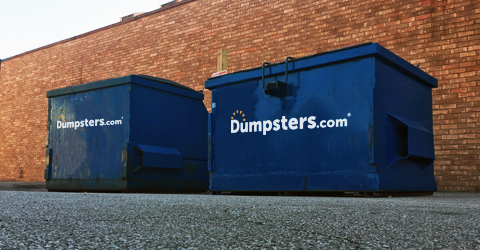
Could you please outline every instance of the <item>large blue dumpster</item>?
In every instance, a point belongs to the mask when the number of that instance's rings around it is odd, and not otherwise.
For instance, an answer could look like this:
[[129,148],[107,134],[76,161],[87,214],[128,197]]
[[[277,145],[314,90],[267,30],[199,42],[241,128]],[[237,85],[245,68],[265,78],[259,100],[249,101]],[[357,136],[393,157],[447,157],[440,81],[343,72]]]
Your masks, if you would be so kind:
[[367,195],[383,195],[387,193],[406,192],[415,194],[436,192],[433,164],[434,154],[432,123],[432,88],[438,87],[436,79],[377,44],[368,43],[297,59],[288,58],[283,62],[274,64],[264,63],[261,67],[208,79],[204,85],[212,91],[212,112],[209,119],[210,133],[209,169],[211,173],[210,191],[215,192],[361,192]]
[[204,191],[208,190],[209,174],[207,169],[208,151],[208,113],[203,103],[203,94],[168,80],[141,75],[131,75],[122,77],[48,91],[49,105],[47,150],[47,161],[45,175],[47,190],[88,191]]

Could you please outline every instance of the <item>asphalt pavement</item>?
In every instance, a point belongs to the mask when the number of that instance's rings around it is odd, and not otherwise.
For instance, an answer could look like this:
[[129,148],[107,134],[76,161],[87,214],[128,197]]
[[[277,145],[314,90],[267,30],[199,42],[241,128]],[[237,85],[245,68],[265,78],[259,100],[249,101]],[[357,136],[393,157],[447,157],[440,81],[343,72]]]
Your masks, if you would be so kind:
[[40,183],[8,184],[0,183],[0,220],[0,249],[480,249],[480,193],[435,193],[431,196],[374,198],[356,197],[306,197],[284,196],[247,196],[168,194],[76,193],[37,192],[45,190]]

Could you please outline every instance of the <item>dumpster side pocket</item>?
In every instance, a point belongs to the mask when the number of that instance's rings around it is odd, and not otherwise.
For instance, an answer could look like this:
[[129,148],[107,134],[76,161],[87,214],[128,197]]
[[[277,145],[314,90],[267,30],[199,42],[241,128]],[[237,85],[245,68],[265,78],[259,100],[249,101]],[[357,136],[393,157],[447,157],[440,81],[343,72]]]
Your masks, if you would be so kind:
[[176,169],[183,169],[183,158],[180,152],[175,148],[164,147],[145,145],[138,145],[143,153],[143,167],[161,168]]
[[124,143],[123,147],[122,156],[122,178],[126,178],[128,173],[133,173],[137,172],[143,168],[156,168],[179,169],[183,169],[183,157],[177,149],[173,148],[155,146],[147,145],[136,145],[130,142],[128,143]]
[[434,141],[433,133],[419,123],[415,122],[403,117],[397,115],[389,114],[391,120],[396,132],[396,154],[389,165],[391,167],[401,160],[414,160],[418,161],[431,160],[435,159],[434,149],[433,145]]

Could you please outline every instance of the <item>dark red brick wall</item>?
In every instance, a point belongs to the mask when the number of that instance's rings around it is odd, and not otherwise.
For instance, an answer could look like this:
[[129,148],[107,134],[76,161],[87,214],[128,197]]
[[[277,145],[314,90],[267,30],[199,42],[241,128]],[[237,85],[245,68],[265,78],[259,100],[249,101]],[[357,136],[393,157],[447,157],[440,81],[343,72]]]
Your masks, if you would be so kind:
[[[476,86],[480,79],[480,3],[476,1],[458,0],[394,1],[301,0],[274,1],[185,0],[141,16],[135,20],[123,22],[17,56],[1,62],[0,91],[0,180],[43,180],[47,116],[47,102],[45,92],[52,89],[130,74],[144,74],[170,79],[198,90],[203,89],[204,82],[216,69],[217,51],[221,48],[228,49],[228,71],[233,72],[261,65],[263,61],[275,62],[283,61],[286,56],[299,57],[368,41],[377,42],[413,64],[421,63],[420,67],[439,80],[439,88],[434,90],[433,105],[436,157],[435,170],[439,190],[450,191],[480,191],[480,86]],[[209,107],[209,96],[207,92],[205,104]]]

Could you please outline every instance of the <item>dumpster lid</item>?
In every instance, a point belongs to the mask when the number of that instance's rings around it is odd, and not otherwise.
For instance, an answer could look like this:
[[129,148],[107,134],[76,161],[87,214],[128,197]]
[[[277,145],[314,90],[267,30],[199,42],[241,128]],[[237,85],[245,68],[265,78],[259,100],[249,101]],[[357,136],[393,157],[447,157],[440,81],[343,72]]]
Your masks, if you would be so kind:
[[[305,70],[314,67],[319,67],[323,65],[337,63],[344,61],[367,57],[374,57],[386,60],[412,75],[433,88],[439,87],[436,79],[417,67],[413,65],[397,55],[381,46],[380,44],[368,42],[361,44],[333,50],[294,59],[288,62],[289,72]],[[216,77],[209,78],[205,83],[206,89],[214,89],[222,85],[234,84],[234,83],[261,78],[262,74],[262,67],[258,67],[249,69]],[[269,70],[269,75],[284,74],[285,70],[285,62],[271,63],[267,67]]]
[[46,95],[48,98],[58,96],[71,94],[75,93],[82,92],[111,87],[119,85],[134,84],[156,89],[164,91],[197,99],[203,100],[204,97],[201,91],[196,91],[190,88],[170,80],[149,76],[147,75],[135,74],[125,76],[92,82],[48,91]]

